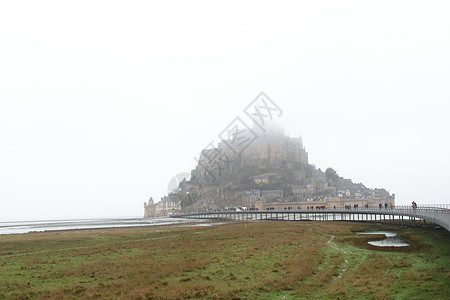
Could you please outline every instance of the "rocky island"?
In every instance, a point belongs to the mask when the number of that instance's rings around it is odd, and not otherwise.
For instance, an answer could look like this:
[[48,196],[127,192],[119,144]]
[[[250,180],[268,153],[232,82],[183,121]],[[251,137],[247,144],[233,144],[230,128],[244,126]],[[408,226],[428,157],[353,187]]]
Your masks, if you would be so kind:
[[384,206],[392,208],[395,204],[395,194],[391,194],[384,188],[369,188],[364,185],[342,177],[333,169],[329,168],[324,171],[309,163],[308,156],[301,137],[289,137],[281,127],[272,124],[263,132],[259,132],[256,138],[250,134],[250,130],[240,130],[236,128],[229,139],[224,139],[215,146],[202,150],[196,168],[191,171],[191,177],[183,180],[178,187],[155,203],[152,198],[144,204],[146,217],[164,216],[172,213],[214,210],[299,210],[345,208],[352,209]]

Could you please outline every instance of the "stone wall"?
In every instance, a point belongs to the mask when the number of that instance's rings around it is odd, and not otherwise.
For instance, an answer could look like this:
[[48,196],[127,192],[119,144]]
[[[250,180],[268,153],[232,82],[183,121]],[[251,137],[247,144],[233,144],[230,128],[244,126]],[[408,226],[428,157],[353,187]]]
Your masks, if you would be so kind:
[[343,199],[337,197],[333,197],[325,200],[319,201],[310,201],[288,202],[281,201],[268,203],[261,199],[263,201],[256,201],[255,206],[258,210],[265,210],[273,208],[273,209],[278,210],[291,209],[295,210],[299,209],[303,210],[307,210],[312,207],[315,209],[319,207],[330,209],[337,208],[341,209],[342,208],[349,207],[352,209],[354,209],[356,205],[358,209],[371,208],[378,208],[380,203],[382,204],[382,208],[384,209],[386,203],[389,209],[391,204],[395,207],[395,201],[394,197],[379,198],[375,198]]

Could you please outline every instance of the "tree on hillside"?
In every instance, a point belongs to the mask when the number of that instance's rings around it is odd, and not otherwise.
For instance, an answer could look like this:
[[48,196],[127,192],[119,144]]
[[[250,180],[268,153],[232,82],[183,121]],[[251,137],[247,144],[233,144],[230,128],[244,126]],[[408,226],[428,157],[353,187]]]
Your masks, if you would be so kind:
[[327,168],[325,172],[325,175],[327,179],[328,183],[336,184],[336,183],[340,177],[339,176],[335,170],[331,168]]

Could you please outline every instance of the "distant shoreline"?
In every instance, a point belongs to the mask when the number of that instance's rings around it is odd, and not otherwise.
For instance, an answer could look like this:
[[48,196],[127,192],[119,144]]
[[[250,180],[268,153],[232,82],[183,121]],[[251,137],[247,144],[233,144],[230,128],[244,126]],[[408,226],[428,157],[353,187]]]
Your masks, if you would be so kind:
[[118,219],[97,219],[75,220],[38,221],[0,222],[0,235],[19,234],[46,232],[56,232],[80,230],[93,230],[100,229],[109,230],[121,228],[148,227],[175,226],[198,226],[201,224],[214,224],[220,222],[216,220],[188,219],[162,217],[157,218],[132,218],[128,219],[124,218]]

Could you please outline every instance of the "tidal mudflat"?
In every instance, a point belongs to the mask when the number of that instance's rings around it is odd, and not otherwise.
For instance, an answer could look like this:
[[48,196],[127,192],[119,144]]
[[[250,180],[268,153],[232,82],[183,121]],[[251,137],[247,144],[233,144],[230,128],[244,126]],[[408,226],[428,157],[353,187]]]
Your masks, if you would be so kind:
[[[424,229],[418,228],[412,229],[377,224],[338,222],[246,222],[203,227],[158,227],[82,230],[4,235],[0,236],[0,299],[282,299],[448,299],[450,294],[450,234],[443,230]],[[410,247],[376,247],[366,243],[378,237],[369,235],[357,235],[358,231],[395,231]]]

